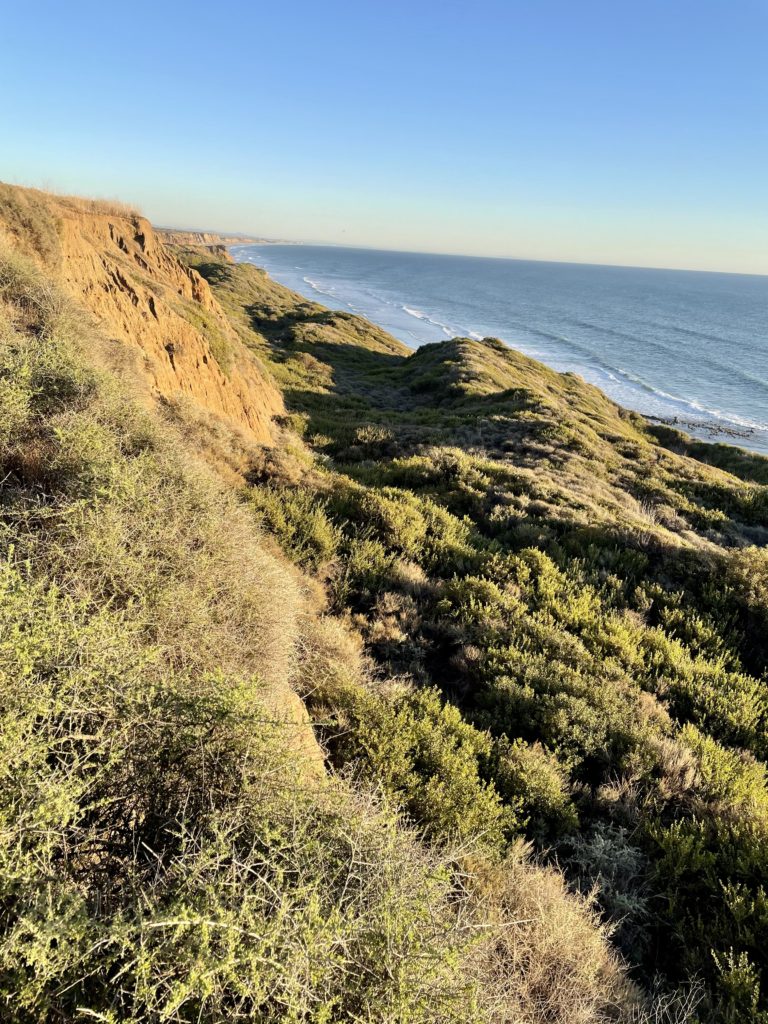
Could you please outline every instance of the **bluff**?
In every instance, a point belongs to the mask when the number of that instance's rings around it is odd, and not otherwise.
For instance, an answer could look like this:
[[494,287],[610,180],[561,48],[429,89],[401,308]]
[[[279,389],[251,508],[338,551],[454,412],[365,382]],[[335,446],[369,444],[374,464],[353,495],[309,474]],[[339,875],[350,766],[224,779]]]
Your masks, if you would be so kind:
[[3,185],[0,189],[0,230],[13,239],[17,247],[41,261],[68,292],[88,309],[105,333],[140,350],[140,368],[152,395],[169,401],[182,395],[241,431],[249,441],[269,445],[274,440],[271,419],[283,411],[281,396],[257,359],[238,340],[207,282],[194,269],[184,266],[160,240],[147,219],[119,204],[91,201]]
[[412,352],[364,319],[306,301],[199,233],[162,235],[125,207],[0,186],[0,821],[0,1017],[13,1022],[99,1020],[195,1022],[375,1021],[419,1024],[764,1023],[768,1009],[764,878],[768,860],[768,460],[726,445],[706,445],[621,408],[573,374],[559,374],[492,339],[453,338]]

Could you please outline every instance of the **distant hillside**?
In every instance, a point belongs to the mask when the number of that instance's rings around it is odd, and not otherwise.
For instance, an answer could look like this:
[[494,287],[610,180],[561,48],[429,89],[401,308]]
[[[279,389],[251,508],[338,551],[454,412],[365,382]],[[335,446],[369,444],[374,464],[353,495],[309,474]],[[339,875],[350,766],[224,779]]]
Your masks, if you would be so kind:
[[222,246],[253,243],[260,241],[252,236],[238,235],[224,235],[214,232],[188,230],[172,228],[155,228],[156,234],[164,243],[174,245]]

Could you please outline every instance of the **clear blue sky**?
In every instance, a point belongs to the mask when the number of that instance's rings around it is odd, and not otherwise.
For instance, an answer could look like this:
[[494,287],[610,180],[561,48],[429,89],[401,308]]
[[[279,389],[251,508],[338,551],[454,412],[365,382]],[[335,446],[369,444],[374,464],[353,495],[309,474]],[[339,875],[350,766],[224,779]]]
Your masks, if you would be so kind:
[[286,238],[409,249],[768,273],[768,0],[355,0],[195,2],[59,3],[5,4],[0,32],[0,179],[135,202],[157,223],[239,230]]

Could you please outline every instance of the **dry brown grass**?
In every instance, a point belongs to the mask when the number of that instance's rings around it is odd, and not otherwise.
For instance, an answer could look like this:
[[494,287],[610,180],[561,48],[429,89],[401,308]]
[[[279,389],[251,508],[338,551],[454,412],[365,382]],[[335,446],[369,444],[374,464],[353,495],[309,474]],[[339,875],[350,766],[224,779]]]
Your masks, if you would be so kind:
[[491,1019],[499,1024],[589,1024],[619,1016],[621,1006],[630,1007],[639,1000],[607,942],[607,934],[590,902],[568,894],[560,874],[532,864],[521,846],[503,866],[475,865],[475,881],[489,928],[497,931],[480,947],[481,969],[487,979],[482,991],[489,1005]]
[[183,438],[184,446],[201,457],[205,463],[229,484],[239,486],[243,484],[257,462],[264,457],[261,448],[246,436],[243,431],[207,410],[191,398],[181,393],[163,403],[164,409],[171,422]]
[[57,203],[68,209],[81,213],[120,217],[132,219],[141,216],[141,211],[134,204],[130,204],[116,198],[88,198],[64,194],[51,190],[46,190],[42,194],[50,197]]
[[91,199],[61,194],[49,189],[43,190],[10,185],[0,182],[0,229],[9,235],[14,247],[25,254],[41,259],[47,266],[55,267],[60,259],[59,222],[64,211],[77,214],[98,215],[126,218],[134,220],[141,216],[140,211],[134,206],[115,199]]
[[0,183],[0,230],[9,235],[14,247],[28,255],[41,259],[46,263],[53,266],[57,263],[60,257],[60,245],[55,214],[45,194]]
[[321,701],[324,696],[333,694],[349,685],[360,685],[366,674],[366,665],[363,657],[361,637],[354,630],[337,618],[309,612],[304,618],[299,642],[298,683],[303,697]]
[[486,1018],[495,1024],[683,1024],[693,1024],[700,994],[695,988],[648,997],[630,981],[619,958],[610,947],[608,930],[600,921],[593,898],[584,898],[568,892],[561,874],[531,862],[527,848],[521,843],[502,864],[469,862],[469,885],[477,905],[475,911],[487,929],[487,937],[478,944],[476,970],[482,979],[480,999]]

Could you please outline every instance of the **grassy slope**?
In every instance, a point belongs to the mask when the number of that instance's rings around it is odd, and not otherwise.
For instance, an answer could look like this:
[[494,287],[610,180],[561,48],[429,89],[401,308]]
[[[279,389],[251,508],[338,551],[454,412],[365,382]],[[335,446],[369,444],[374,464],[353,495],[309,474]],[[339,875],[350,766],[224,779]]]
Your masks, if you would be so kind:
[[255,269],[187,251],[235,322],[242,339],[264,358],[282,387],[290,426],[302,435],[315,459],[272,458],[262,467],[249,500],[291,556],[327,580],[338,612],[355,617],[378,673],[417,683],[358,687],[336,680],[319,684],[310,697],[337,765],[355,761],[388,787],[432,836],[478,833],[498,849],[522,833],[555,855],[577,887],[601,886],[604,913],[616,923],[618,942],[643,979],[660,972],[676,985],[695,973],[706,980],[705,1019],[762,1021],[768,1006],[761,989],[768,939],[762,883],[768,865],[766,641],[768,592],[766,460],[725,446],[705,446],[620,408],[574,375],[560,375],[494,341],[454,339],[412,353],[366,321],[305,302]]
[[[646,1010],[621,970],[588,902],[568,894],[558,873],[532,864],[516,835],[519,829],[477,765],[491,741],[432,696],[393,682],[391,701],[372,688],[352,627],[324,613],[318,585],[273,551],[257,525],[269,510],[289,527],[313,522],[301,560],[319,570],[325,549],[342,572],[349,564],[315,491],[274,486],[289,471],[334,481],[295,440],[264,455],[253,471],[271,479],[239,498],[205,464],[215,456],[203,422],[183,405],[159,410],[135,397],[131,380],[102,368],[132,364],[58,288],[51,272],[0,242],[0,765],[0,1017],[16,1024],[92,1020],[146,1024],[232,1021],[397,1024],[541,1024],[646,1019]],[[354,782],[322,774],[294,690],[327,709],[328,740],[339,763],[356,757],[363,741],[372,747]],[[374,793],[366,775],[381,738],[402,746],[407,777],[399,789],[383,770],[374,773],[420,823],[415,830]],[[458,834],[455,810],[477,805],[497,825],[490,836],[482,819]],[[341,748],[336,722],[348,716],[349,758]],[[371,329],[374,347],[401,359],[387,339]],[[414,742],[423,744],[424,763],[408,768]],[[351,380],[360,345],[346,345]],[[220,426],[215,445],[236,444]],[[44,256],[35,238],[27,250]],[[257,450],[237,452],[253,462]]]

